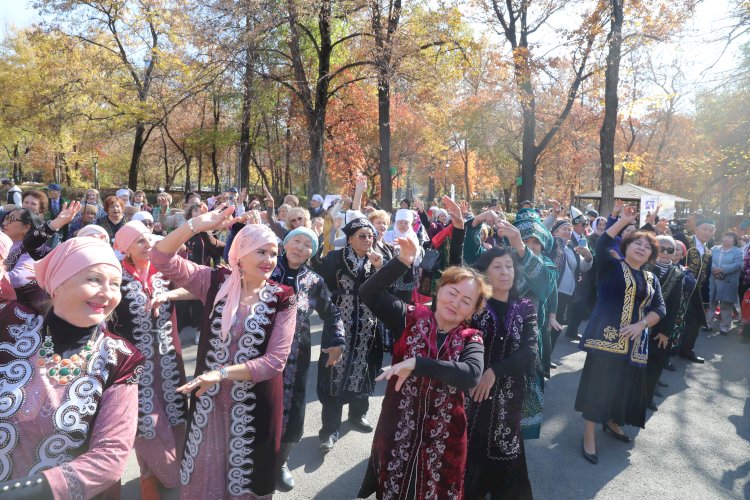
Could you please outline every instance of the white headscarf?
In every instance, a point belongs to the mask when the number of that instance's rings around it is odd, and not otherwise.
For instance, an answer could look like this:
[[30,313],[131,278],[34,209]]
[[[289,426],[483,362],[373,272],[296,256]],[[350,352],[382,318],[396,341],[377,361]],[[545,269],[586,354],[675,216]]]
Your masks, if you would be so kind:
[[400,209],[396,212],[395,221],[397,222],[403,220],[409,222],[409,228],[407,231],[403,232],[398,229],[397,224],[394,224],[392,229],[386,232],[383,238],[385,242],[394,245],[398,250],[397,238],[408,238],[412,240],[417,247],[418,251],[414,264],[415,266],[419,266],[423,253],[417,234],[414,232],[412,224],[414,219],[414,212],[408,209]]

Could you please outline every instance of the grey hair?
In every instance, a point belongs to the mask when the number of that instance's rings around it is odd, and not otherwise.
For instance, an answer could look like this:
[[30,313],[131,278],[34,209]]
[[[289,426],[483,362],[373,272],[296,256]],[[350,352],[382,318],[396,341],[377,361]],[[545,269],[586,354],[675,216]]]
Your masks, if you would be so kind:
[[676,244],[674,239],[672,236],[666,235],[659,235],[655,237],[657,238],[656,239],[659,244],[667,244],[673,247],[674,248],[676,248]]

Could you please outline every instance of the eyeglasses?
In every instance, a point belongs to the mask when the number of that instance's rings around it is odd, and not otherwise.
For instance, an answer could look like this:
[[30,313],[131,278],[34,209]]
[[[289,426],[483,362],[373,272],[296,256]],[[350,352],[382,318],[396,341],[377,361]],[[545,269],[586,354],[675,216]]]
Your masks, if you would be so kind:
[[367,234],[358,234],[357,237],[358,238],[361,240],[372,240],[374,237],[374,235],[370,233],[365,233]]
[[16,217],[12,215],[9,215],[4,218],[4,221],[12,222],[19,221],[20,223],[21,219],[20,218],[16,218]]
[[142,224],[147,227],[153,227],[154,223],[150,221],[142,220]]
[[673,247],[664,247],[660,246],[659,250],[664,253],[667,254],[674,254],[675,250],[675,248]]

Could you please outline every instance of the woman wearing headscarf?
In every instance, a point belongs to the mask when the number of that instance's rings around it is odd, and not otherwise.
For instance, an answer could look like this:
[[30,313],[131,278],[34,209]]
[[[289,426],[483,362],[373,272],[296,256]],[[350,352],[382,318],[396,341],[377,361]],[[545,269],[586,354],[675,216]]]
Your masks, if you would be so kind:
[[321,355],[326,357],[325,361],[320,360],[329,368],[337,364],[341,358],[344,349],[345,339],[344,327],[338,311],[332,301],[330,292],[323,279],[308,267],[309,259],[318,252],[319,240],[316,232],[304,227],[298,227],[288,233],[283,242],[283,252],[271,277],[274,281],[292,288],[297,296],[296,330],[283,376],[284,382],[284,408],[277,488],[282,491],[289,491],[294,488],[294,480],[290,473],[286,463],[294,443],[299,442],[303,435],[306,403],[306,387],[311,355],[310,317],[315,310],[323,321],[321,348]]
[[400,250],[398,243],[398,238],[408,238],[417,246],[418,251],[413,264],[409,270],[398,278],[393,285],[394,293],[398,298],[407,303],[412,303],[413,292],[416,285],[417,270],[421,262],[424,252],[419,239],[413,228],[414,220],[414,211],[402,208],[396,212],[395,221],[393,228],[385,233],[384,239],[387,243],[394,245],[396,256]]
[[345,355],[341,363],[327,367],[327,355],[322,354],[318,366],[317,392],[322,405],[322,428],[319,433],[323,453],[330,451],[338,439],[344,404],[349,404],[349,421],[356,429],[369,433],[374,429],[366,417],[369,406],[368,399],[374,388],[374,380],[381,366],[383,354],[381,326],[371,310],[360,301],[358,294],[359,286],[382,266],[383,256],[373,251],[375,232],[369,220],[364,217],[357,217],[348,222],[343,229],[346,239],[346,246],[342,249],[331,251],[321,260],[313,260],[313,268],[324,280],[331,293],[344,325],[345,337]]
[[516,285],[520,273],[519,258],[508,248],[492,247],[476,261],[476,268],[487,276],[493,292],[483,309],[472,318],[471,326],[481,331],[484,345],[484,372],[478,385],[470,391],[471,398],[466,403],[468,442],[466,477],[466,497],[471,499],[484,498],[488,493],[493,498],[532,499],[532,494],[526,463],[522,429],[523,409],[528,378],[532,379],[540,375],[536,310],[531,300],[519,298]]
[[[108,244],[92,238],[74,238],[59,245],[34,266],[37,284],[51,296],[51,310],[45,315],[39,315],[15,301],[4,301],[0,313],[0,480],[0,495],[3,499],[96,498],[119,496],[119,482],[132,447],[137,425],[137,384],[144,359],[132,344],[107,330],[104,322],[120,301],[121,266]],[[0,254],[7,255],[7,239],[0,235]]]
[[181,346],[176,325],[174,301],[193,298],[183,289],[171,290],[169,281],[151,265],[150,254],[152,247],[150,231],[139,221],[132,221],[125,224],[116,234],[115,249],[124,255],[121,289],[122,299],[108,323],[109,329],[134,344],[145,359],[142,375],[139,385],[139,408],[138,429],[134,446],[141,473],[141,497],[145,499],[178,497],[180,484],[180,464],[186,429],[187,401],[184,395],[177,393],[176,388],[186,384]]
[[283,385],[282,374],[293,340],[296,316],[294,290],[269,280],[276,265],[278,248],[276,236],[267,227],[254,224],[245,226],[236,236],[229,253],[230,269],[216,269],[195,264],[175,253],[195,233],[229,227],[238,220],[231,217],[234,207],[220,208],[190,219],[156,244],[151,255],[153,266],[177,286],[181,286],[204,302],[205,312],[197,353],[196,378],[177,389],[184,394],[192,393],[186,442],[181,467],[182,499],[236,498],[247,499],[270,496],[274,492],[283,412]]
[[[367,281],[359,290],[360,297],[395,334],[393,365],[377,378],[388,381],[367,470],[358,498],[368,498],[374,491],[378,498],[401,499],[464,499],[463,482],[467,448],[464,392],[476,385],[482,372],[484,351],[481,333],[467,324],[469,320],[490,294],[490,290],[481,274],[471,268],[456,266],[449,267],[441,277],[434,311],[427,307],[408,305],[389,292],[390,285],[412,265],[418,248],[411,239],[402,238],[398,241],[402,252]],[[453,223],[462,224],[460,216]]]
[[[583,276],[593,268],[593,255],[588,248],[572,244],[571,237],[573,233],[573,223],[568,218],[555,220],[550,230],[554,238],[554,243],[549,255],[557,268],[557,281],[558,299],[556,315],[556,319],[564,324],[571,322],[572,303],[579,300],[584,291],[583,282]],[[558,329],[551,332],[550,355],[553,350],[560,333]],[[569,336],[574,337],[578,332],[571,332]]]

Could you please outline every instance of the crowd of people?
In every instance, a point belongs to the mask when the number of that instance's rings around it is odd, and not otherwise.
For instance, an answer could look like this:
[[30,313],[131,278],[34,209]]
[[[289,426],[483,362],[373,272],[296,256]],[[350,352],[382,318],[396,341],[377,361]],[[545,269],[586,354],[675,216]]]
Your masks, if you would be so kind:
[[[543,421],[545,381],[556,367],[553,352],[560,335],[577,340],[586,357],[574,405],[583,417],[581,452],[584,459],[598,464],[596,425],[619,441],[631,441],[623,426],[645,427],[647,411],[658,411],[662,370],[674,370],[675,358],[703,364],[695,349],[702,328],[727,336],[738,319],[743,343],[750,340],[750,219],[724,232],[715,246],[715,222],[696,211],[683,223],[650,212],[639,228],[637,208],[618,201],[609,216],[550,201],[547,209],[525,202],[516,214],[505,214],[494,199],[479,211],[445,196],[430,203],[405,199],[394,212],[364,198],[367,182],[356,179],[351,197],[312,195],[306,208],[290,193],[278,207],[270,191],[250,200],[245,190],[232,189],[206,198],[187,192],[178,208],[169,192],[159,192],[151,205],[145,192],[122,189],[102,200],[97,189],[86,190],[79,200],[67,200],[58,184],[24,191],[7,179],[0,244],[0,499],[117,498],[128,454],[136,452],[143,499],[265,498],[296,486],[286,462],[303,435],[312,350],[311,317],[315,311],[323,323],[316,389],[321,406],[320,453],[330,452],[339,440],[345,404],[350,427],[373,434],[372,454],[358,496],[391,499],[532,498],[532,482],[526,467],[524,440],[538,438]],[[186,377],[179,331],[188,326],[196,327],[197,360],[194,378]],[[368,419],[371,396],[379,380],[388,383],[377,424]]]

